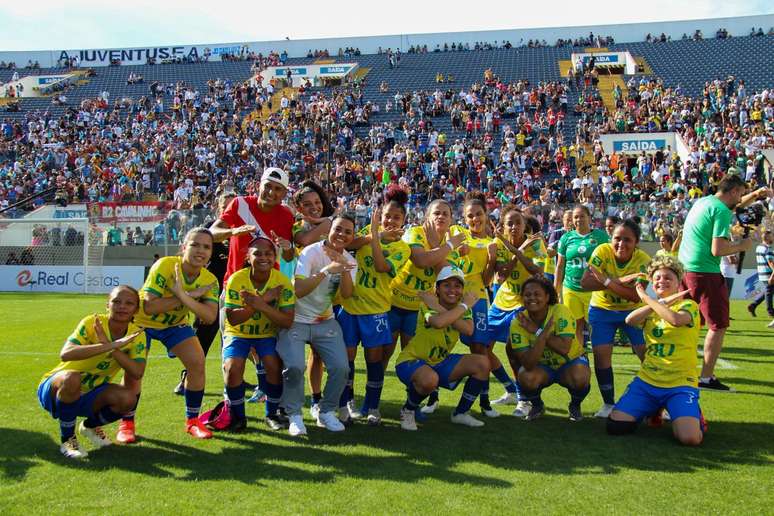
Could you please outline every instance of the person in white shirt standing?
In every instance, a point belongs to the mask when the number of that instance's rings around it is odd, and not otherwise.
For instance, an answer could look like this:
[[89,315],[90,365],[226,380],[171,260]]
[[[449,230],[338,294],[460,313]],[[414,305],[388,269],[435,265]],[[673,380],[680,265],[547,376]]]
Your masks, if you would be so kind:
[[352,295],[357,265],[354,259],[345,249],[355,237],[355,221],[349,215],[340,215],[333,220],[327,239],[304,247],[299,257],[295,274],[295,284],[296,298],[294,322],[290,329],[280,331],[276,348],[284,364],[283,377],[283,405],[289,417],[289,435],[298,436],[307,434],[303,421],[302,410],[304,399],[305,343],[309,343],[320,356],[328,372],[328,377],[316,419],[317,426],[326,428],[331,431],[343,431],[345,427],[335,414],[349,374],[349,362],[341,328],[334,317],[333,301],[336,296],[346,298]]

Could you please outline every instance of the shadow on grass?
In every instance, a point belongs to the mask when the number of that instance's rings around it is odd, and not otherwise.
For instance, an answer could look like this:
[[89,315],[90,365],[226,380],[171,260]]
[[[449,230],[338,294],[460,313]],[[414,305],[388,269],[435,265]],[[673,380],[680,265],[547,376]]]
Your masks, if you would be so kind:
[[[432,479],[451,485],[460,484],[507,488],[515,486],[508,471],[533,472],[564,475],[593,473],[614,474],[624,470],[682,473],[710,469],[723,470],[743,466],[772,466],[774,424],[711,421],[704,444],[697,448],[682,447],[673,439],[669,423],[660,429],[641,427],[633,436],[611,437],[605,434],[604,421],[588,418],[577,424],[568,423],[565,414],[554,410],[537,421],[526,422],[504,415],[497,419],[487,419],[485,428],[474,429],[453,425],[449,422],[450,410],[443,407],[414,433],[402,431],[395,420],[386,419],[380,429],[358,424],[341,433],[331,433],[308,424],[309,437],[299,439],[267,429],[260,420],[250,419],[249,432],[242,434],[218,433],[212,442],[171,442],[151,437],[144,437],[139,445],[114,447],[92,452],[86,462],[69,461],[59,456],[55,439],[44,433],[2,428],[3,447],[0,453],[0,473],[5,480],[20,481],[37,462],[33,456],[70,467],[98,472],[117,469],[154,477],[173,478],[184,481],[227,480],[268,487],[278,481],[332,483],[343,477],[411,483]],[[382,403],[383,414],[396,415],[401,407],[393,403]],[[479,466],[503,470],[493,476],[475,473]]]

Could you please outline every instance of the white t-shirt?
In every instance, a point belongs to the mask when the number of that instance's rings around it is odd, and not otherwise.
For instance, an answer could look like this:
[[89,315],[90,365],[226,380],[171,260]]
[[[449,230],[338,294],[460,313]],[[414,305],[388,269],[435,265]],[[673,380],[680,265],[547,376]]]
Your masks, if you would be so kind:
[[[324,321],[333,318],[332,304],[341,280],[341,274],[332,274],[325,277],[314,290],[305,296],[297,298],[295,305],[295,316],[294,321],[299,323],[312,324]],[[305,247],[301,252],[297,262],[295,274],[296,278],[308,278],[332,262],[323,249],[324,242],[320,241]],[[350,262],[355,263],[354,258],[345,250],[344,255]],[[350,273],[354,284],[356,272],[356,267]]]

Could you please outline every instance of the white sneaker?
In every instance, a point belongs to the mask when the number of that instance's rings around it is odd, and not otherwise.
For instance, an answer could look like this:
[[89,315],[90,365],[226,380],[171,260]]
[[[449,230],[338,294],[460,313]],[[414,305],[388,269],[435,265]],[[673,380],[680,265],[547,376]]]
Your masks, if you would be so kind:
[[426,406],[421,407],[420,411],[424,414],[430,414],[434,413],[437,409],[439,405],[439,400],[434,403],[425,405]]
[[514,416],[519,418],[523,418],[527,416],[530,412],[532,408],[531,402],[527,401],[518,401],[517,405],[515,409],[512,414]]
[[319,404],[316,403],[311,405],[310,410],[310,415],[312,419],[318,419],[320,415],[320,409]]
[[517,397],[515,393],[506,392],[499,398],[490,402],[494,405],[517,405],[519,402]]
[[307,431],[302,418],[301,414],[297,414],[289,416],[289,422],[288,433],[294,437],[303,435],[307,435]]
[[378,426],[381,422],[381,417],[379,409],[369,409],[367,417],[367,424],[373,426]]
[[774,319],[769,323],[768,323],[767,327],[770,328],[774,328]]
[[468,412],[464,412],[466,413],[454,414],[451,417],[451,423],[459,424],[471,427],[481,427],[486,424],[482,421],[476,419]]
[[601,408],[595,413],[595,417],[597,418],[601,418],[605,419],[608,418],[614,407],[614,405],[612,404],[603,404]]
[[403,407],[400,412],[400,425],[403,430],[413,431],[417,431],[418,429],[415,418],[415,414],[413,410],[409,410]]
[[88,453],[80,447],[80,444],[77,439],[75,435],[71,437],[65,442],[61,444],[60,451],[65,457],[73,459],[83,459],[87,457]]
[[89,428],[85,426],[84,421],[80,422],[78,429],[80,435],[86,438],[97,448],[105,447],[113,444],[109,437],[105,433],[101,427]]
[[349,417],[353,419],[359,419],[363,417],[363,414],[356,408],[355,401],[351,400],[347,402],[347,409],[349,413]]
[[349,423],[353,422],[349,414],[348,408],[345,406],[343,407],[339,407],[338,410],[338,417],[340,421],[340,422],[345,423],[345,424],[349,422]]
[[501,414],[498,411],[491,407],[487,408],[482,407],[481,411],[484,416],[491,418],[495,418],[500,417]]
[[335,432],[340,432],[345,430],[344,424],[340,421],[335,412],[331,411],[322,413],[320,413],[318,409],[317,426],[325,428],[330,431]]

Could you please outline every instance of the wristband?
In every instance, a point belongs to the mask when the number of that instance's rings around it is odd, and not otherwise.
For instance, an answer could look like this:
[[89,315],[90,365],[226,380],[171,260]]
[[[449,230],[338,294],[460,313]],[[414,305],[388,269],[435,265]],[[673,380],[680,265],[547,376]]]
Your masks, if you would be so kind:
[[329,271],[325,269],[323,269],[320,271],[323,275],[323,277],[326,277],[330,275]]
[[535,336],[538,337],[543,333],[544,329],[541,327],[537,329],[535,333]]
[[463,308],[466,313],[469,309],[468,305],[466,303],[462,302],[460,302],[458,306],[463,307]]
[[610,286],[608,285],[613,281],[609,278],[606,278],[604,282],[604,286],[606,287]]

